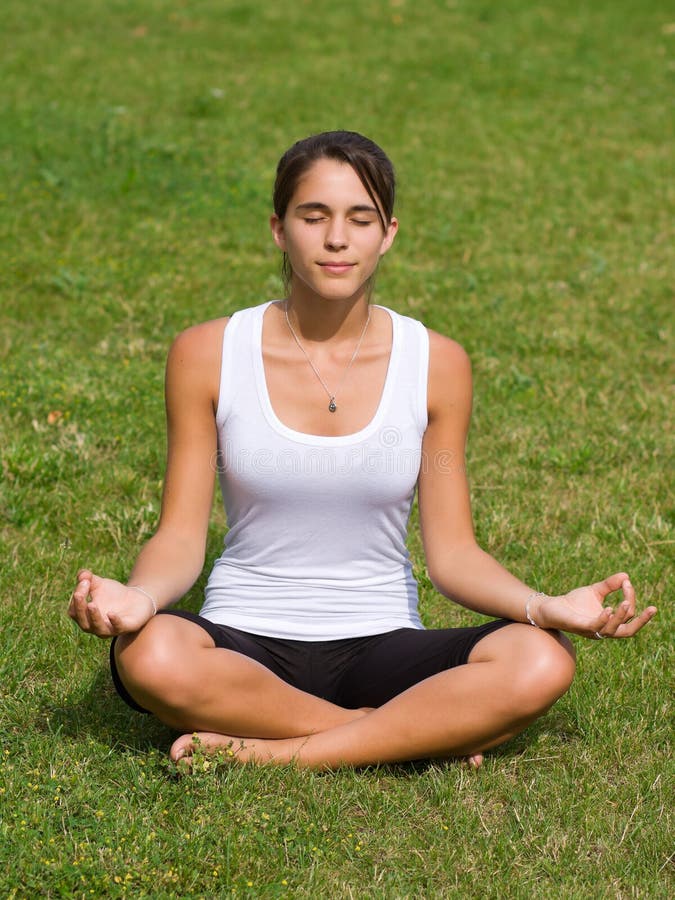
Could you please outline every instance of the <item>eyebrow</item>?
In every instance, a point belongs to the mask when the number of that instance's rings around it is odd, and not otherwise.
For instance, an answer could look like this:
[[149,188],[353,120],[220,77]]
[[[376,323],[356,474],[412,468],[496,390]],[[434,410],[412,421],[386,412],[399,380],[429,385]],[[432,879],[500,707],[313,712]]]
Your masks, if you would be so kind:
[[[330,207],[326,204],[319,202],[310,201],[297,205],[295,208],[296,211],[301,210],[316,210],[330,212]],[[355,205],[349,208],[348,212],[369,212],[378,215],[378,211],[374,206],[363,204]]]

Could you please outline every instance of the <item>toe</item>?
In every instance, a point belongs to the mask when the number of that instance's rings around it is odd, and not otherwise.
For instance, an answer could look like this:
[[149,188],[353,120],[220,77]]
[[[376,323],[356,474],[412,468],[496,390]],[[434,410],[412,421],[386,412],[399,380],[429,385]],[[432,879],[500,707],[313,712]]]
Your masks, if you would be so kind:
[[170,749],[170,758],[175,762],[192,755],[194,749],[193,734],[186,734],[175,740]]
[[467,757],[467,761],[470,768],[477,769],[482,765],[484,758],[482,753],[476,753],[478,754],[473,754]]

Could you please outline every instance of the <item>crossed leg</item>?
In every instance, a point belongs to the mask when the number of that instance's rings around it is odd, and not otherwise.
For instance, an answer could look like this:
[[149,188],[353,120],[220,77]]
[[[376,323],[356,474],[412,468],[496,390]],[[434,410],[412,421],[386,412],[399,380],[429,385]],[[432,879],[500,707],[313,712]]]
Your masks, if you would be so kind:
[[[298,737],[277,740],[259,739],[242,740],[231,734],[201,734],[200,743],[209,749],[228,748],[242,761],[284,764],[292,762],[301,767],[320,769],[404,761],[432,757],[479,757],[482,751],[498,745],[518,733],[547,710],[569,688],[574,672],[574,656],[571,643],[563,636],[515,623],[487,636],[474,647],[467,664],[428,678],[365,715],[344,724]],[[176,761],[193,751],[193,735],[183,735],[171,747],[171,756]]]
[[166,724],[178,730],[234,734],[239,737],[284,738],[303,735],[341,725],[365,714],[363,710],[349,710],[293,687],[255,660],[236,652],[216,647],[210,635],[194,622],[173,616],[163,615],[152,618],[140,632],[119,636],[115,649],[116,664],[122,682],[134,700]]
[[201,746],[207,750],[230,749],[240,761],[286,764],[321,769],[402,761],[430,757],[467,756],[479,764],[481,752],[507,740],[545,712],[569,688],[574,672],[574,652],[567,637],[516,623],[485,636],[474,646],[467,664],[427,678],[373,711],[345,709],[292,687],[257,662],[232,651],[215,650],[212,639],[196,624],[164,615],[152,620],[141,633],[120,640],[116,655],[121,677],[133,697],[167,724],[187,732],[172,745],[171,756],[176,761],[194,751],[193,732],[197,732]]

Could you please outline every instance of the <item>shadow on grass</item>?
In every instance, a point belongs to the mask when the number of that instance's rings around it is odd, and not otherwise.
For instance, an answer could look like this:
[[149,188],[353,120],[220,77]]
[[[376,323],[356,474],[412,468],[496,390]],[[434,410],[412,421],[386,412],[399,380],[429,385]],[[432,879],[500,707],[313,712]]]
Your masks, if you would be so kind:
[[[500,766],[521,761],[543,761],[549,759],[556,759],[562,755],[562,748],[568,744],[583,739],[583,735],[577,726],[572,716],[564,709],[554,709],[528,727],[520,734],[501,745],[485,752],[485,763],[493,762]],[[453,768],[465,762],[457,758],[437,758],[377,767],[380,771],[403,777],[408,777],[425,773],[433,769]]]
[[39,730],[59,734],[76,740],[91,739],[109,746],[111,750],[120,749],[147,752],[153,749],[166,752],[177,733],[161,723],[153,716],[140,714],[126,706],[114,690],[107,668],[98,671],[85,689],[81,687],[66,696],[61,704],[44,703],[36,726]]

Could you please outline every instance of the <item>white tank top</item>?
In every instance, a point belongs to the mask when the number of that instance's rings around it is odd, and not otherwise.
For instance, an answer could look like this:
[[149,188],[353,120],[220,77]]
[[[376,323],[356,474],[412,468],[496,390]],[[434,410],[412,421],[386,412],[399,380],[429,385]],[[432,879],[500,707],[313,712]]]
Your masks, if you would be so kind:
[[421,445],[427,422],[428,333],[421,323],[388,310],[394,328],[391,354],[380,403],[370,423],[356,433],[337,437],[312,435],[290,429],[276,417],[267,391],[262,354],[262,320],[269,303],[234,313],[225,329],[217,422],[219,449],[218,468],[228,525],[224,550],[209,576],[201,614],[209,620],[254,633],[289,639],[316,641],[372,635],[403,627],[420,628],[417,588],[406,546],[407,525],[422,458]]

